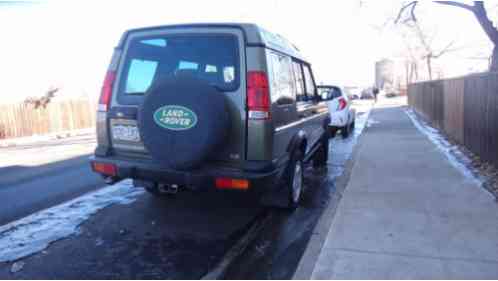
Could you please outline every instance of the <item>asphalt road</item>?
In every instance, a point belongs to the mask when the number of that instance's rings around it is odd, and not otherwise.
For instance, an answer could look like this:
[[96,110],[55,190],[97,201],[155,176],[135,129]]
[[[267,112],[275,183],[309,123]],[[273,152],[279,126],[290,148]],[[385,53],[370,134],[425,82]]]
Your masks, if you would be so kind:
[[[22,248],[37,238],[36,230],[47,232],[56,231],[62,222],[52,220],[49,228],[43,226],[50,220],[35,221],[33,225],[35,232],[23,231],[33,226],[24,224],[25,217],[40,210],[57,219],[56,205],[94,190],[103,191],[110,188],[104,185],[102,179],[91,172],[87,160],[95,145],[93,136],[83,136],[78,138],[0,149],[0,198],[4,201],[0,205],[0,279],[199,279],[215,267],[223,258],[225,254],[247,231],[255,222],[266,221],[265,225],[252,243],[230,266],[226,273],[226,278],[291,278],[314,227],[335,188],[334,179],[341,174],[354,146],[356,137],[334,139],[330,149],[331,157],[327,170],[315,171],[308,166],[305,181],[306,189],[302,206],[294,212],[261,207],[255,198],[243,193],[212,192],[208,193],[181,192],[172,198],[156,198],[146,193],[139,193],[127,204],[112,203],[87,216],[62,239],[53,240],[48,247],[37,249],[34,253],[14,261],[2,262],[3,246],[12,244],[11,236],[24,239],[18,246]],[[74,203],[74,210],[79,213],[82,204]]]
[[[248,198],[247,194],[233,193],[199,193],[183,192],[172,198],[156,198],[146,193],[141,194],[132,204],[124,205],[115,204],[105,208],[80,225],[75,233],[64,239],[55,241],[46,249],[19,260],[23,265],[22,270],[11,273],[13,262],[0,262],[0,279],[80,279],[137,278],[168,279],[200,278],[221,259],[226,251],[264,211],[255,198]],[[53,206],[94,190],[102,190],[106,188],[101,178],[90,171],[87,159],[95,145],[93,136],[80,137],[5,148],[0,148],[0,152],[3,156],[0,162],[0,198],[4,201],[0,205],[0,227],[44,209],[50,211]],[[11,235],[9,229],[0,233],[0,240]]]
[[95,146],[94,135],[87,135],[61,140],[54,140],[31,144],[0,148],[0,197],[3,201],[0,205],[0,226],[40,210],[50,207],[78,196],[84,193],[104,186],[103,180],[97,175],[91,172],[88,162],[88,158]]

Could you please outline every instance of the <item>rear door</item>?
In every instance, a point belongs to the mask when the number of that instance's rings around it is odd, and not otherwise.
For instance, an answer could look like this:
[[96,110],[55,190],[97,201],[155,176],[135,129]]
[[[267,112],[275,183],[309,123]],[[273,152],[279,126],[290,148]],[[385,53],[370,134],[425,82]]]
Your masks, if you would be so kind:
[[245,156],[245,74],[245,44],[242,30],[237,28],[205,26],[207,27],[192,27],[149,29],[134,31],[128,34],[124,44],[123,58],[118,68],[117,85],[114,89],[109,119],[112,146],[116,155],[140,154],[147,157],[147,150],[143,145],[136,129],[138,109],[149,87],[164,77],[174,75],[179,71],[189,71],[198,78],[207,82],[224,93],[228,104],[231,123],[229,130],[229,135],[222,151],[213,156],[213,160],[223,161],[237,166]]
[[271,116],[275,130],[273,145],[273,157],[278,158],[286,154],[287,146],[295,132],[295,127],[289,125],[297,120],[296,101],[296,88],[294,81],[292,62],[292,58],[285,54],[267,49],[268,78],[269,78],[271,102]]
[[[307,132],[308,143],[307,150],[311,149],[313,146],[320,138],[323,133],[323,120],[327,117],[328,111],[326,103],[320,100],[316,87],[313,75],[309,64],[301,62],[300,64],[302,78],[304,82],[304,88],[305,96],[304,100],[298,104],[298,116],[302,121],[304,130]],[[295,75],[299,75],[299,71],[295,71]]]

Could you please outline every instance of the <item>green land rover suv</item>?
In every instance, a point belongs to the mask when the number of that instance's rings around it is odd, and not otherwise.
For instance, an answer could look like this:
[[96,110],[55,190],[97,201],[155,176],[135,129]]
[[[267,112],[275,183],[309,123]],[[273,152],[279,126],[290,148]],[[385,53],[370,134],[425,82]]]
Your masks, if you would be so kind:
[[325,101],[318,95],[311,67],[294,46],[282,37],[267,31],[253,24],[193,24],[143,28],[126,31],[114,51],[102,89],[97,116],[97,147],[90,164],[94,171],[103,175],[108,183],[131,177],[135,184],[158,196],[175,193],[183,189],[198,190],[232,190],[261,193],[267,204],[290,208],[298,207],[303,187],[303,164],[311,161],[314,167],[324,166],[327,162],[328,148],[327,126],[329,115]]

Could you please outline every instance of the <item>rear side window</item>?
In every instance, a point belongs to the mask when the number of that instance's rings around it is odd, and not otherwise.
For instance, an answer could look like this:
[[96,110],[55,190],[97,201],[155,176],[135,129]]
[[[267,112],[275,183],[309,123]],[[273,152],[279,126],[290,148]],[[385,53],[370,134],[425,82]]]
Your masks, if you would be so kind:
[[318,87],[318,92],[321,97],[327,99],[333,99],[338,98],[342,96],[342,92],[340,88],[336,87]]
[[236,36],[227,34],[213,34],[207,35],[189,34],[175,35],[160,36],[136,38],[128,42],[119,87],[119,96],[141,96],[146,93],[149,87],[164,77],[179,75],[180,72],[203,80],[222,91],[235,91],[239,86],[239,59],[238,40]]
[[310,97],[314,95],[315,93],[315,85],[312,77],[311,72],[308,66],[307,65],[303,65],[303,69],[305,81],[306,94]]
[[306,99],[306,95],[304,85],[304,81],[303,74],[301,66],[301,64],[295,61],[294,60],[292,64],[293,68],[294,77],[296,88],[296,100],[299,101],[305,101]]
[[268,57],[270,62],[269,66],[271,70],[270,77],[271,97],[272,101],[277,103],[279,105],[291,104],[295,102],[295,89],[294,78],[292,68],[292,61],[290,57],[270,51],[268,54]]
[[342,97],[343,93],[342,95],[342,92],[340,88],[332,88],[332,98],[337,98]]

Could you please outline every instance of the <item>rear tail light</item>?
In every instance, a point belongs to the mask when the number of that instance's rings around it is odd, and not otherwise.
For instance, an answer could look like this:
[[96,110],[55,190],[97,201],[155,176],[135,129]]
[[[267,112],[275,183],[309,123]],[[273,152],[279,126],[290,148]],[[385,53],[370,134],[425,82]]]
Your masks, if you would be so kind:
[[259,71],[249,71],[247,74],[247,97],[248,111],[249,119],[270,119],[270,107],[269,86],[267,76],[265,72]]
[[112,96],[112,90],[116,75],[116,71],[108,71],[104,80],[99,101],[99,105],[98,110],[101,111],[107,111],[109,108]]
[[216,188],[221,189],[230,189],[241,190],[245,190],[249,189],[249,181],[244,179],[221,178],[216,178]]
[[99,173],[103,175],[110,176],[114,177],[117,176],[117,167],[113,164],[104,163],[92,162],[92,167],[93,171]]
[[346,107],[347,103],[345,99],[344,98],[340,98],[339,101],[339,110],[342,110]]

